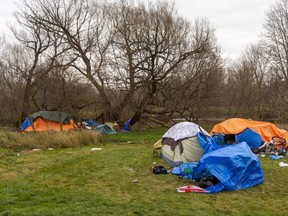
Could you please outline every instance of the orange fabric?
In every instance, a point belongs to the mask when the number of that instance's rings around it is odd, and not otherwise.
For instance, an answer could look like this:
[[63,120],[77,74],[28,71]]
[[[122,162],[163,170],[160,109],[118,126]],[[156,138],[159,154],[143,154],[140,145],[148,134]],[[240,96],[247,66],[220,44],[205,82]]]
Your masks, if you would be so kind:
[[[34,130],[33,129],[32,125],[28,127],[24,130],[26,132],[31,131],[50,131],[48,130],[56,131],[60,131],[60,123],[58,122],[51,121],[45,120],[41,118],[38,118],[33,122]],[[69,124],[62,124],[62,130],[64,131],[71,130],[75,128],[74,126],[74,122],[72,119]]]
[[237,134],[248,128],[252,130],[260,135],[263,141],[271,141],[272,137],[275,136],[279,136],[283,138],[288,142],[288,133],[286,130],[280,129],[275,125],[272,123],[267,122],[250,120],[238,118],[232,118],[227,120],[226,120],[214,126],[211,132],[209,133],[212,135],[215,133],[233,134]]

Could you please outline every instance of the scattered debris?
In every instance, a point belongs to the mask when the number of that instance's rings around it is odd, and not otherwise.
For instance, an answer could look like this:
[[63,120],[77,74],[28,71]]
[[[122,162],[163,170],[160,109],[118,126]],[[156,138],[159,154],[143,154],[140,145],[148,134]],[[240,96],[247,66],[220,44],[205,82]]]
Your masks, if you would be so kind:
[[280,162],[279,165],[279,167],[287,167],[288,165],[288,163]]
[[32,151],[40,151],[42,149],[32,149]]
[[91,151],[98,151],[102,150],[102,148],[92,148]]

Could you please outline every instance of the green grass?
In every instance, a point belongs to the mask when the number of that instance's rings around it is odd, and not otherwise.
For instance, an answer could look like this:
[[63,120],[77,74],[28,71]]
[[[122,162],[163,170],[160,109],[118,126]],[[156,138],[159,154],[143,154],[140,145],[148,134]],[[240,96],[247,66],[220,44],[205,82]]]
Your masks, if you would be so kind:
[[[101,137],[100,143],[73,148],[60,148],[52,150],[30,151],[17,151],[0,148],[0,215],[106,215],[214,215],[283,215],[288,214],[287,196],[288,190],[287,182],[288,172],[288,167],[279,168],[279,161],[273,161],[266,158],[260,158],[264,173],[264,183],[254,187],[238,191],[222,192],[215,194],[178,193],[175,188],[190,183],[171,174],[165,175],[154,175],[151,170],[154,161],[159,165],[168,166],[158,157],[153,156],[152,146],[155,141],[159,139],[165,130],[123,133]],[[99,151],[91,151],[93,147],[103,148]],[[280,161],[287,162],[287,158]],[[133,183],[134,179],[139,181]]]

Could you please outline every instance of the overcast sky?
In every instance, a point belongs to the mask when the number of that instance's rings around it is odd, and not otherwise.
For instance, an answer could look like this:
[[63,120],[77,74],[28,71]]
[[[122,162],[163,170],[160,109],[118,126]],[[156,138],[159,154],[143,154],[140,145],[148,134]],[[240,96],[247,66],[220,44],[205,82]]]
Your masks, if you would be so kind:
[[[201,17],[207,18],[216,30],[216,36],[219,44],[222,48],[223,57],[227,57],[233,59],[235,59],[240,56],[244,49],[251,43],[255,43],[258,39],[260,33],[265,20],[265,13],[268,10],[271,3],[275,2],[275,0],[166,0],[169,1],[174,2],[179,14],[184,17],[192,21],[196,18]],[[2,34],[4,33],[7,38],[12,37],[10,32],[8,31],[7,24],[11,19],[13,13],[17,8],[15,4],[16,0],[0,0],[0,30]]]

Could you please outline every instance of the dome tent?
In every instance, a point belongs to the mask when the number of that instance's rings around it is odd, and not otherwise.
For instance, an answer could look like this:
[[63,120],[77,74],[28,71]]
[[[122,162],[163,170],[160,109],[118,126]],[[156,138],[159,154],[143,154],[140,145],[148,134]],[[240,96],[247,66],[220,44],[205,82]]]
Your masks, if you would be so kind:
[[25,131],[23,132],[34,131],[52,131],[71,130],[75,128],[74,126],[74,122],[72,118],[69,114],[64,112],[50,111],[40,111],[31,115],[24,120],[19,129],[19,131]]
[[172,127],[163,135],[161,139],[156,142],[153,147],[154,152],[158,149],[162,150],[160,156],[168,164],[173,167],[177,166],[183,163],[192,162],[198,161],[204,153],[209,151],[213,149],[218,147],[213,145],[214,142],[210,142],[212,139],[207,131],[198,125],[194,123],[188,122],[182,122],[177,124]]

